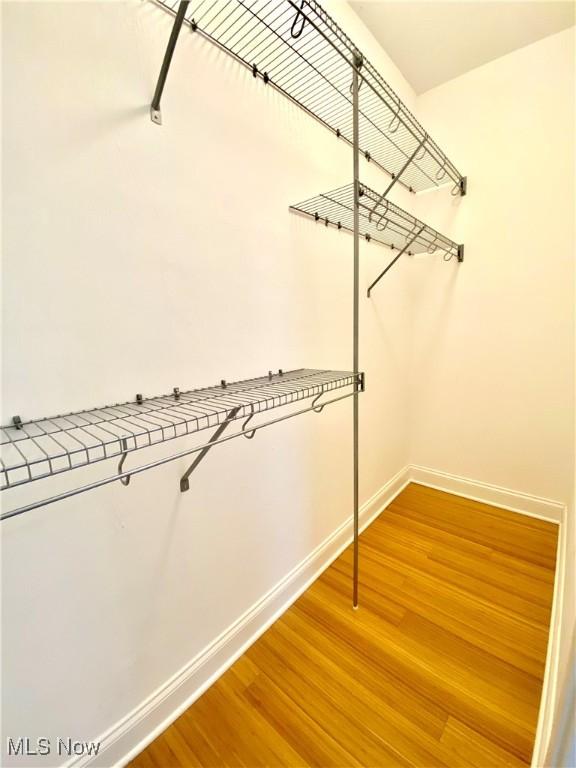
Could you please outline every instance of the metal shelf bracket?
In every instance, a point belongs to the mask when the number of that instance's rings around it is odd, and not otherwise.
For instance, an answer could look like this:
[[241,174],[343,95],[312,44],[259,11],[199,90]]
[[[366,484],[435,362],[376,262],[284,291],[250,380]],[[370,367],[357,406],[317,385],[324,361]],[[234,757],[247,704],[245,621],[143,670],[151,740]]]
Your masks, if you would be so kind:
[[165,53],[150,109],[151,121],[158,125],[162,125],[162,118],[160,106],[163,91],[178,38],[190,0],[180,0],[179,5]]
[[406,243],[404,246],[395,257],[380,274],[372,283],[369,287],[367,291],[367,297],[370,298],[371,292],[376,285],[399,259],[407,250],[421,233],[424,228],[424,224]]
[[[373,208],[368,217],[370,223],[372,220],[372,216],[382,201],[386,199],[393,186],[398,182],[405,171],[416,158],[421,149],[425,147],[425,143],[427,138],[427,134],[425,134],[424,138],[420,141],[412,153],[408,158],[398,173],[393,175],[392,180],[373,207]],[[415,191],[410,187],[410,191],[413,192]]]
[[180,491],[184,492],[188,491],[190,487],[189,480],[190,476],[207,454],[213,446],[212,444],[216,442],[234,419],[242,407],[239,406],[232,409],[227,415],[226,419],[215,431],[205,447],[201,451],[180,480]]

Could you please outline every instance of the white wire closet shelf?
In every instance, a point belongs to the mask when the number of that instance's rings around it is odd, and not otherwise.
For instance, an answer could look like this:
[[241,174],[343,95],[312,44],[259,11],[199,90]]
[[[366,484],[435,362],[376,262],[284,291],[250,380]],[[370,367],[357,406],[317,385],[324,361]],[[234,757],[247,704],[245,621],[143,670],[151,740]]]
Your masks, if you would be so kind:
[[[332,400],[314,405],[322,394],[364,382],[350,372],[326,370],[299,369],[232,383],[221,382],[219,386],[187,391],[174,390],[171,394],[145,399],[138,395],[136,401],[112,405],[23,423],[17,416],[13,424],[0,429],[1,466],[0,474],[3,490],[112,458],[126,455],[134,451],[242,419],[248,420],[260,413],[314,397],[313,409],[319,411]],[[265,426],[260,424],[251,426],[250,432]]]
[[[446,260],[455,257],[461,262],[463,255],[463,247],[423,222],[363,184],[360,184],[359,201],[360,236],[369,241],[374,241],[395,250],[405,250],[410,255],[427,252],[431,254],[438,250],[442,252]],[[350,184],[290,206],[292,211],[305,215],[328,226],[354,233],[354,185]]]
[[[316,0],[190,0],[186,2],[170,0],[155,0],[159,5],[174,15],[184,14],[179,20],[229,54],[252,71],[253,75],[281,92],[349,144],[353,144],[352,66],[359,65],[359,115],[360,152],[393,178],[402,173],[401,183],[414,192],[450,184],[454,194],[465,194],[465,179],[375,68]],[[152,117],[160,123],[160,98],[168,67],[153,103]]]

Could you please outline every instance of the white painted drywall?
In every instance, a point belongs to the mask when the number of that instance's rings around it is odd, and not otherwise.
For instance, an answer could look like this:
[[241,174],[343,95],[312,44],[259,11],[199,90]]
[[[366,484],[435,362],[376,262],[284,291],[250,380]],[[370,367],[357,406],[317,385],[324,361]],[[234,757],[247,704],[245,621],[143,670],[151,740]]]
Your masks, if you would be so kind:
[[[349,182],[353,155],[336,138],[215,48],[185,30],[178,45],[163,100],[164,126],[158,127],[149,120],[149,104],[173,19],[152,3],[136,1],[115,3],[3,3],[4,252],[3,257],[3,423],[16,413],[27,419],[169,391],[255,376],[280,367],[351,368],[352,239],[288,213],[288,205]],[[107,487],[9,521],[2,526],[4,736],[96,738],[139,704],[262,597],[351,514],[351,400],[314,415],[306,415],[215,449],[192,477],[190,493],[181,496],[178,484],[186,459],[132,478],[130,487]],[[409,264],[401,264],[383,283],[374,302],[362,301],[361,363],[369,383],[361,404],[361,501],[367,499],[408,463],[408,378],[410,319],[405,287]],[[346,4],[332,1],[330,9],[412,107],[413,93]],[[11,494],[13,505],[113,472],[114,467],[97,466]],[[361,281],[363,291],[389,257],[386,249],[364,244]],[[363,163],[363,177],[381,187],[386,178]],[[54,764],[54,755],[16,763]],[[150,459],[173,449],[148,451]]]
[[515,50],[574,25],[576,17],[576,8],[570,0],[467,0],[461,3],[450,0],[350,0],[353,7],[419,95],[486,63],[502,57]]
[[[207,43],[183,33],[163,101],[164,127],[153,126],[147,110],[172,20],[151,3],[3,3],[4,109],[3,422],[16,413],[29,418],[181,388],[252,376],[271,368],[351,366],[351,244],[348,237],[289,215],[287,205],[350,180],[351,152],[323,129]],[[566,37],[556,36],[467,75],[420,100],[426,126],[470,177],[470,196],[461,201],[434,195],[395,199],[468,244],[464,266],[406,258],[362,305],[361,365],[367,371],[367,390],[361,401],[361,500],[369,498],[409,461],[559,501],[567,499],[570,465],[571,307],[569,232],[567,97],[561,83],[567,60]],[[3,734],[94,739],[130,712],[263,596],[349,516],[351,496],[351,405],[345,403],[265,430],[253,441],[235,441],[212,451],[183,497],[177,488],[184,461],[133,478],[130,488],[106,488],[3,524]],[[407,84],[346,5],[334,0],[328,6],[411,107],[418,106]],[[97,467],[15,494],[15,504],[102,474]],[[362,284],[365,288],[389,255],[378,246],[362,245]],[[363,178],[382,189],[384,177],[363,163]],[[545,194],[540,179],[550,172]]]
[[432,223],[466,244],[465,262],[457,272],[445,269],[440,259],[413,259],[415,326],[413,359],[412,462],[566,503],[571,496],[573,479],[574,287],[574,77],[573,73],[574,29],[547,38],[477,69],[425,94],[417,101],[423,121],[453,153],[470,178],[468,197],[447,202],[432,194],[418,196],[418,210]]
[[411,441],[411,462],[566,503],[566,549],[558,695],[565,677],[574,623],[575,597],[574,417],[575,201],[575,114],[574,27],[490,63],[426,93],[418,99],[419,117],[458,158],[470,179],[468,198],[446,205],[432,194],[418,197],[418,210],[432,223],[466,243],[465,263],[456,275],[437,260],[414,261],[414,345],[412,365],[413,397]]

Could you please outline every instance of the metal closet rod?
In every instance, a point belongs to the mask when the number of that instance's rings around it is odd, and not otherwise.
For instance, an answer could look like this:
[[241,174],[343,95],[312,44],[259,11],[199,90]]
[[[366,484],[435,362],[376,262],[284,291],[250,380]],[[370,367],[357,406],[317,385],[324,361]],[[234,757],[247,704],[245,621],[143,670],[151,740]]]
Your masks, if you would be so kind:
[[[18,516],[24,513],[118,481],[125,481],[122,485],[128,485],[131,477],[148,470],[196,453],[204,452],[217,445],[241,436],[251,439],[256,431],[311,411],[318,413],[326,406],[351,397],[364,390],[364,376],[360,374],[359,379],[354,387],[354,391],[329,400],[322,403],[316,403],[320,395],[315,397],[311,406],[267,421],[261,424],[251,426],[250,429],[243,429],[231,435],[214,439],[194,448],[184,450],[170,456],[159,459],[129,470],[120,471],[114,475],[102,479],[2,513],[0,519],[2,521]],[[234,417],[233,416],[219,427],[227,426]],[[125,455],[120,459],[119,470],[123,466]]]

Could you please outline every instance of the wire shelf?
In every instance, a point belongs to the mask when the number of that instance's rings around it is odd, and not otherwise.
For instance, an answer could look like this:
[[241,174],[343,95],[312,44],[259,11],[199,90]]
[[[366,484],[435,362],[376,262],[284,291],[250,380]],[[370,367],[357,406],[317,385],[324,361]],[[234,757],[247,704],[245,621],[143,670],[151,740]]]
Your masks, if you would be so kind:
[[[454,256],[459,257],[461,246],[399,207],[393,204],[361,183],[360,188],[360,236],[369,241],[374,241],[393,249],[401,250],[416,235],[406,252],[410,255],[424,252],[433,253],[437,250],[444,251],[444,257],[447,261]],[[351,184],[291,206],[291,210],[308,216],[326,225],[353,232],[354,228],[353,216],[354,212],[354,186]]]
[[81,467],[179,437],[192,434],[230,421],[247,417],[354,384],[357,378],[349,372],[307,369],[299,369],[273,375],[184,392],[177,390],[168,395],[118,404],[0,428],[0,476],[2,490]]
[[[465,191],[464,178],[383,78],[336,23],[315,0],[191,0],[186,10],[185,21],[191,28],[230,54],[268,84],[280,91],[348,143],[352,144],[352,126],[351,63],[360,60],[359,127],[362,153],[392,177],[396,177],[408,159],[416,154],[402,175],[402,184],[415,192],[452,183],[454,194]],[[179,4],[174,0],[155,0],[159,5],[174,15]]]

